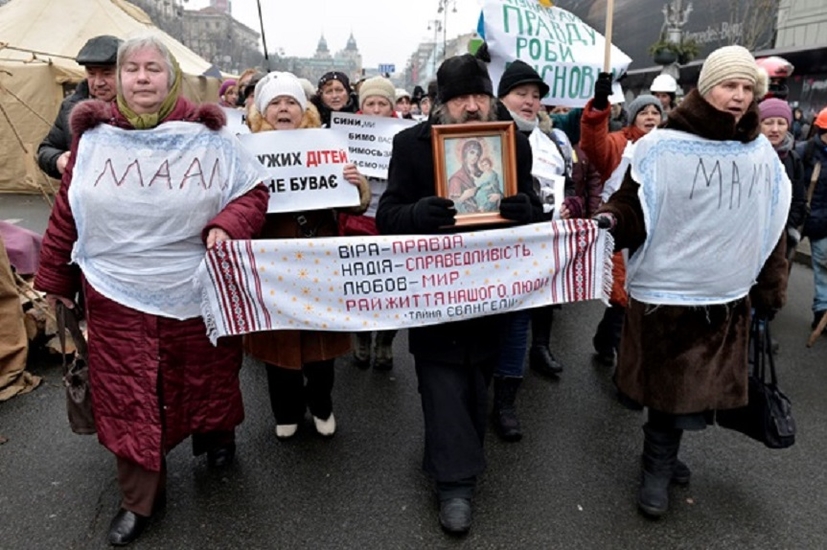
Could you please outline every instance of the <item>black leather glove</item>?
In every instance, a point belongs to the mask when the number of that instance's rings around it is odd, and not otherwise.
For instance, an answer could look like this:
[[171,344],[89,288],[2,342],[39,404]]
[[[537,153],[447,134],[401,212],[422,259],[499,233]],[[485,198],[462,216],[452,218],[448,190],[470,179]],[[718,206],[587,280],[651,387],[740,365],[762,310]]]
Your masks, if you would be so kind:
[[605,110],[609,105],[608,99],[612,94],[612,77],[611,73],[599,72],[595,87],[594,98],[592,102],[592,107],[597,110]]
[[759,319],[769,321],[773,320],[777,312],[778,311],[772,308],[762,307],[756,307],[754,313],[755,317]]
[[533,216],[533,208],[529,196],[524,193],[518,193],[515,195],[503,198],[500,202],[499,212],[502,217],[522,224],[526,224],[531,223]]
[[615,228],[616,223],[616,219],[613,214],[607,212],[603,212],[595,215],[593,218],[597,223],[599,229],[606,229],[610,230]]
[[416,202],[413,209],[413,220],[417,230],[427,232],[435,231],[441,227],[455,225],[455,218],[456,210],[452,200],[436,196],[429,196],[421,199]]

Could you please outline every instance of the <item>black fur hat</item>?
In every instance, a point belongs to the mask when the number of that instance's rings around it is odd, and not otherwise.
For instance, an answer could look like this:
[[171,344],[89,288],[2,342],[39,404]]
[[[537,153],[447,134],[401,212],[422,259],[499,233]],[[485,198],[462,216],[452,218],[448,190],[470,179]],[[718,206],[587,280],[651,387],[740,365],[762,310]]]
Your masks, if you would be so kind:
[[462,95],[473,94],[482,94],[493,95],[493,86],[486,67],[482,61],[470,54],[464,54],[447,59],[442,63],[437,72],[438,99],[441,103],[445,103],[451,99]]

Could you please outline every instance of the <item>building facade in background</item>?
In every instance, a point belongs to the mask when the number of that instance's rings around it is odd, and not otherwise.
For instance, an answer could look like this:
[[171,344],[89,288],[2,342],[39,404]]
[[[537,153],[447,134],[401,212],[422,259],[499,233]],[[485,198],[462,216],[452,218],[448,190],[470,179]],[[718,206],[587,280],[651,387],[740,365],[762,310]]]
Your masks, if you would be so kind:
[[422,42],[408,60],[405,70],[398,78],[399,85],[409,91],[418,85],[427,90],[427,83],[436,78],[436,71],[444,59],[460,54],[467,53],[469,41],[476,36],[474,32],[461,34],[444,42],[437,40],[433,42]]
[[262,58],[259,43],[260,34],[236,20],[224,9],[230,9],[225,1],[225,8],[211,6],[198,10],[184,10],[182,14],[182,36],[180,40],[188,47],[224,71],[233,74],[239,74],[246,68],[259,65]]
[[362,57],[353,34],[351,33],[344,48],[333,54],[330,50],[324,35],[320,36],[316,51],[312,57],[289,57],[274,55],[270,63],[272,70],[289,71],[301,78],[305,78],[315,84],[322,75],[330,71],[337,71],[346,74],[353,84],[363,76]]
[[789,99],[802,109],[807,116],[812,116],[827,105],[827,3],[823,0],[781,0],[780,4],[776,37],[774,48],[776,54],[786,58],[796,67],[788,85],[790,89]]
[[259,33],[233,18],[231,14],[231,2],[227,0],[211,0],[210,5],[200,10],[188,10],[184,8],[183,0],[129,0],[146,12],[157,26],[181,42],[200,56],[226,73],[238,74],[248,67],[260,67],[263,59]]

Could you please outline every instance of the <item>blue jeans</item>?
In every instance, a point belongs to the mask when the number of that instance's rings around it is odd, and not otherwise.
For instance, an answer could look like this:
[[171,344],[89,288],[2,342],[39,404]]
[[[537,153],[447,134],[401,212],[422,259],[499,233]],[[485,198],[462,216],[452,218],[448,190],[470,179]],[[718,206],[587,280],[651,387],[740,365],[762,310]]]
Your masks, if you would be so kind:
[[494,376],[523,378],[525,369],[525,357],[528,346],[528,338],[531,315],[531,310],[523,310],[505,314],[505,323],[499,360]]
[[813,312],[820,312],[827,311],[827,237],[817,240],[810,240],[811,250],[811,258],[814,275],[814,289]]

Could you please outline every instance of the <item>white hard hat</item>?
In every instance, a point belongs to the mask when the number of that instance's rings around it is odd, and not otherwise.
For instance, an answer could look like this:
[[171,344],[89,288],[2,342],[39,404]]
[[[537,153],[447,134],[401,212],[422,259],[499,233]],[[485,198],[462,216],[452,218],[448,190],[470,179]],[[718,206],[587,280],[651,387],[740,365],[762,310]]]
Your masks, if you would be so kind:
[[676,93],[678,89],[678,86],[675,78],[667,74],[659,74],[652,82],[650,88],[650,92],[655,92]]

